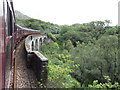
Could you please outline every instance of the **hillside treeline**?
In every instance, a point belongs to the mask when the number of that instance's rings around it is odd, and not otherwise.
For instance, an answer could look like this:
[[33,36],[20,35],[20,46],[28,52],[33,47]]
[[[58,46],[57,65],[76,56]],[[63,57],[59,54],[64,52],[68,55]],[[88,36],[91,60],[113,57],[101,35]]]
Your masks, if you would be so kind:
[[[116,26],[109,26],[110,22],[110,20],[100,21],[94,21],[87,23],[82,24],[64,25],[61,26],[53,24],[47,23],[43,23],[39,21],[33,19],[34,23],[32,23],[31,19],[30,21],[28,20],[22,21],[25,27],[35,29],[42,30],[43,33],[47,33],[50,38],[53,39],[54,42],[44,45],[42,47],[40,51],[42,53],[47,57],[49,61],[48,70],[49,70],[48,77],[48,86],[46,87],[53,88],[82,88],[80,87],[86,88],[84,87],[91,88],[120,88],[120,61],[118,55],[119,57],[119,42],[118,44],[119,37],[118,39],[119,31],[118,33],[119,28]],[[18,24],[21,23],[21,20],[18,20]],[[52,27],[52,29],[49,28]]]
[[60,27],[56,24],[52,24],[54,23],[47,22],[40,20],[29,18],[31,19],[16,19],[17,24],[18,24],[23,27],[32,29],[36,30],[40,30],[40,32],[45,33],[58,33],[60,29]]

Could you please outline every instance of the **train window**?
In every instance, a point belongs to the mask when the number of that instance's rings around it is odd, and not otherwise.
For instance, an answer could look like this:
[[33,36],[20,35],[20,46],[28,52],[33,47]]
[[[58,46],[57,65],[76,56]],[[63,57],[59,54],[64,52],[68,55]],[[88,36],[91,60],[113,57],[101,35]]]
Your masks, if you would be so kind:
[[10,11],[10,7],[8,10],[8,36],[12,35],[13,26],[13,22],[12,17],[13,19],[12,15],[12,12]]
[[3,5],[5,5],[5,14],[6,28],[6,34],[7,36],[11,36],[12,35],[13,27],[13,20],[12,11],[10,9],[8,2],[7,2]]
[[6,0],[4,0],[4,5],[5,9],[4,7],[4,13],[6,25],[6,34],[8,37],[8,22],[7,24],[8,20],[7,15],[7,11],[8,7],[7,9],[7,4]]

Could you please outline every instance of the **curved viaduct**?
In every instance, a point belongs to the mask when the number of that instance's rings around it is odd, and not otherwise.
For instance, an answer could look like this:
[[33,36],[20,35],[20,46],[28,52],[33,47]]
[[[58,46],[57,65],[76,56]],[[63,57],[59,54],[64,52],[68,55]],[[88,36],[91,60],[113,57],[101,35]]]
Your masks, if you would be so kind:
[[[47,35],[34,34],[33,35],[29,35],[18,44],[16,48],[15,55],[15,62],[13,71],[14,73],[13,78],[14,76],[13,81],[14,82],[10,82],[13,83],[14,83],[14,88],[31,88],[40,87],[37,84],[38,80],[43,86],[42,87],[46,86],[47,80],[47,68],[46,68],[48,64],[48,59],[43,55],[39,52],[41,45],[49,43],[49,39],[48,39]],[[13,86],[10,86],[10,84],[9,82],[8,87],[11,87]],[[10,81],[12,81],[11,79]]]

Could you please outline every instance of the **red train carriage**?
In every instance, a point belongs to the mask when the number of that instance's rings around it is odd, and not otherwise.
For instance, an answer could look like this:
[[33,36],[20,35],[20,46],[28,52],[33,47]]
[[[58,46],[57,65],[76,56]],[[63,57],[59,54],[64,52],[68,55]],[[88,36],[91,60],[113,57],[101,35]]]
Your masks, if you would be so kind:
[[23,28],[17,25],[16,24],[15,16],[13,7],[13,3],[12,0],[0,0],[0,89],[5,88],[9,88],[10,86],[10,82],[11,82],[10,80],[12,72],[12,67],[14,60],[14,51],[16,46],[22,38],[28,36],[26,35],[35,34],[37,33],[40,34],[39,31],[28,29]]
[[[0,89],[3,88],[5,88],[6,81],[5,81],[6,79],[5,78],[9,77],[10,73],[9,73],[11,71],[8,71],[8,72],[6,71],[12,69],[11,68],[12,52],[11,54],[12,50],[12,44],[13,42],[12,33],[14,29],[14,24],[13,26],[14,22],[14,18],[13,15],[14,17],[12,10],[11,2],[7,2],[6,0],[4,1],[1,0],[0,3]],[[7,48],[7,46],[10,50],[8,52]],[[9,48],[7,44],[11,44],[9,46]],[[9,57],[7,56],[8,54],[6,53],[9,53]],[[9,62],[9,64],[6,63]],[[6,72],[7,72],[8,73],[4,73]],[[11,17],[13,18],[10,18]]]
[[[24,28],[16,24],[17,29],[16,34],[16,41],[18,41],[22,39],[23,38],[24,38],[29,35],[34,34],[40,34],[40,31],[38,30],[34,30],[26,28]],[[22,34],[22,38],[21,36]]]
[[4,88],[4,67],[5,53],[5,38],[3,37],[5,37],[4,33],[5,33],[4,31],[5,27],[4,29],[4,24],[3,20],[4,22],[3,11],[3,2],[0,1],[0,90],[3,86]]

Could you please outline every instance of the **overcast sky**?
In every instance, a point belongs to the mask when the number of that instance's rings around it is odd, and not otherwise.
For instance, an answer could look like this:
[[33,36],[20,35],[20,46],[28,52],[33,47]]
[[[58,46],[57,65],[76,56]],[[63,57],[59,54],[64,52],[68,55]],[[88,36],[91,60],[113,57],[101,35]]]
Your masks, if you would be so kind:
[[17,10],[33,18],[39,19],[45,21],[50,22],[52,23],[61,25],[66,24],[70,25],[76,23],[86,23],[92,21],[101,20],[105,20],[107,19],[112,21],[112,25],[117,25],[118,21],[118,1],[120,0],[13,0],[15,10]]

